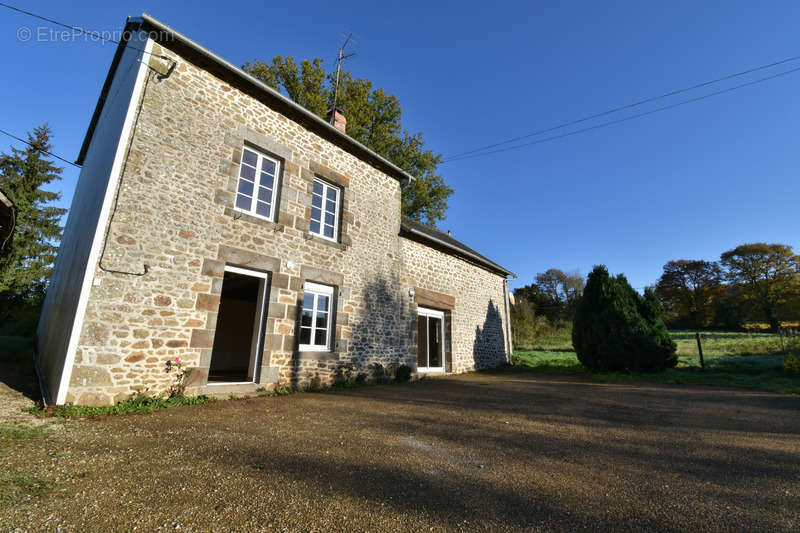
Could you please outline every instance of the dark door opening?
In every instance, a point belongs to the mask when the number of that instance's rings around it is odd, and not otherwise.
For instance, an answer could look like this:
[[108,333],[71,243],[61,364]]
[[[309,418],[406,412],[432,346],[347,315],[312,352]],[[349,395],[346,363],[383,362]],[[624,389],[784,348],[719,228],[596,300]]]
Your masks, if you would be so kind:
[[215,334],[209,371],[208,382],[254,382],[258,356],[262,347],[264,312],[268,298],[268,274],[226,266],[223,281]]

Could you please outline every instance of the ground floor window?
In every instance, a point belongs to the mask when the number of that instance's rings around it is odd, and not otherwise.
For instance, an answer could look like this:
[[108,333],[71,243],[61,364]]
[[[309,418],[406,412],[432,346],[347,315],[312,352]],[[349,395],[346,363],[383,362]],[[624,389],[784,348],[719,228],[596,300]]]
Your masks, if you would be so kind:
[[306,281],[304,285],[304,293],[301,317],[299,345],[300,351],[330,351],[331,318],[334,287]]
[[418,307],[418,332],[417,361],[418,371],[444,371],[445,356],[444,345],[444,312],[437,310],[422,307]]

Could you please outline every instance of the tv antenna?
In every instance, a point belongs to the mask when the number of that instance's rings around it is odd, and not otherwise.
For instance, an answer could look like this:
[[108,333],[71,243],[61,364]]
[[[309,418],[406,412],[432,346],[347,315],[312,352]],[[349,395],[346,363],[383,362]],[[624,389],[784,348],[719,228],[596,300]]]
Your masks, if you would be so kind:
[[337,56],[336,76],[334,92],[334,98],[333,105],[330,116],[330,123],[334,124],[334,116],[337,109],[338,101],[338,93],[340,82],[342,62],[356,55],[355,51],[345,55],[344,50],[349,42],[352,40],[352,33],[347,35],[347,36],[343,44],[339,49]]

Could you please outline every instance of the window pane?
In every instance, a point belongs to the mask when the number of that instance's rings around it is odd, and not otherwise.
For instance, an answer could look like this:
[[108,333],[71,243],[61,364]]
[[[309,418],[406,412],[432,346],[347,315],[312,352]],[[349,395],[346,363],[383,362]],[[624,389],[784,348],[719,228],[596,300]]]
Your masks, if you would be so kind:
[[237,195],[236,203],[236,207],[240,209],[247,210],[249,211],[251,207],[251,199],[245,196],[241,195]]
[[326,225],[324,229],[324,235],[329,238],[334,238],[334,230],[333,226]]
[[256,209],[256,213],[262,216],[269,217],[271,212],[271,209],[270,204],[258,201],[257,204]]
[[438,318],[428,317],[428,345],[429,367],[441,367],[441,320]]
[[313,193],[318,195],[322,195],[323,190],[323,186],[322,184],[318,182],[314,182],[313,187]]
[[327,191],[327,198],[330,200],[335,201],[337,196],[337,190],[333,188],[329,188]]
[[267,203],[271,203],[272,199],[272,190],[260,186],[258,194],[258,199],[262,201]]
[[326,295],[320,295],[322,294],[318,295],[317,310],[322,312],[326,312],[328,311],[328,307],[329,297]]
[[316,234],[320,234],[320,223],[317,221],[312,220],[311,222],[310,220],[310,232]]
[[304,309],[302,312],[301,321],[301,326],[306,327],[310,327],[312,322],[312,312],[313,311]]
[[318,209],[321,209],[322,205],[322,197],[318,195],[313,195],[312,198],[312,206]]
[[299,343],[307,345],[310,344],[311,338],[311,329],[309,328],[305,328],[301,327],[300,334]]
[[254,167],[257,165],[257,156],[254,152],[244,149],[243,154],[242,160],[244,164],[245,163]]
[[316,319],[316,328],[324,330],[327,329],[327,316],[326,314],[324,315],[318,315]]
[[262,165],[262,172],[265,172],[269,174],[274,175],[275,173],[276,166],[274,162],[267,159],[264,159]]
[[331,213],[335,213],[336,211],[336,207],[334,202],[329,200],[328,201],[326,205],[326,211]]
[[245,165],[241,165],[240,174],[241,177],[250,181],[254,181],[255,175],[255,169],[251,167]]
[[311,310],[313,309],[313,303],[314,295],[315,294],[306,292],[304,295],[303,304],[303,309],[306,310],[306,309]]
[[260,185],[271,189],[273,186],[274,178],[271,176],[267,174],[262,173],[261,176]]
[[333,226],[335,218],[334,214],[328,213],[326,213],[325,218],[325,224]]
[[243,180],[239,180],[238,188],[238,192],[245,195],[252,196],[253,192],[253,183]]
[[327,346],[326,339],[327,334],[326,330],[318,330],[320,329],[316,330],[316,331],[314,344],[318,346]]
[[417,354],[417,363],[419,367],[427,367],[427,317],[422,315],[418,315],[418,331]]

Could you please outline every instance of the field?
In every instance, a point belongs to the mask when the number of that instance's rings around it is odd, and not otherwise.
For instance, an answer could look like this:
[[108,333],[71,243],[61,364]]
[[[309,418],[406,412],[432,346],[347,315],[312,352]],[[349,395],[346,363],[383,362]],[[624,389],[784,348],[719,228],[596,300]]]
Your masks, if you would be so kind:
[[706,370],[701,369],[694,332],[676,331],[671,333],[678,347],[679,362],[676,368],[655,374],[633,373],[591,373],[581,365],[572,348],[570,337],[566,336],[544,338],[531,350],[516,350],[514,363],[535,372],[554,374],[582,374],[593,380],[605,382],[632,382],[639,381],[678,384],[709,385],[729,386],[791,394],[800,394],[800,373],[784,373],[782,366],[787,354],[800,354],[800,337],[782,338],[770,333],[701,332]]

